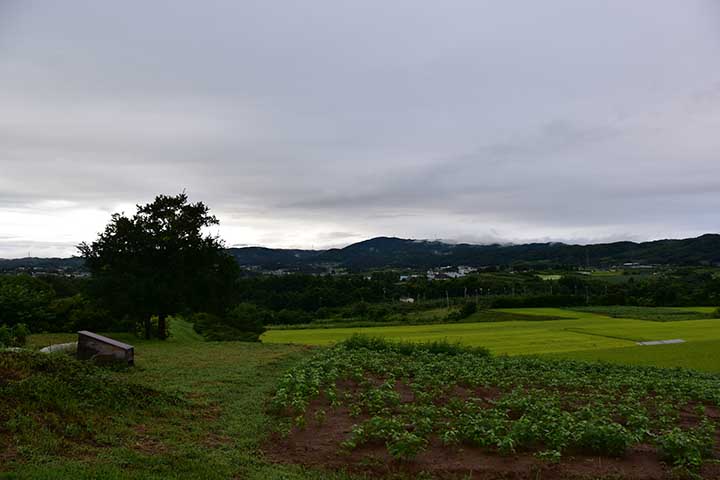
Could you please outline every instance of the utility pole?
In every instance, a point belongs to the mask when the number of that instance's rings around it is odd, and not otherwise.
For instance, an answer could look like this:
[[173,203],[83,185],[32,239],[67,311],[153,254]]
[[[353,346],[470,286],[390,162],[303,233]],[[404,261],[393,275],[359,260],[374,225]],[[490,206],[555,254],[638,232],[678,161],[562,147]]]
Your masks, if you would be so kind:
[[447,308],[450,309],[450,307],[449,294],[447,290],[446,291],[446,298]]

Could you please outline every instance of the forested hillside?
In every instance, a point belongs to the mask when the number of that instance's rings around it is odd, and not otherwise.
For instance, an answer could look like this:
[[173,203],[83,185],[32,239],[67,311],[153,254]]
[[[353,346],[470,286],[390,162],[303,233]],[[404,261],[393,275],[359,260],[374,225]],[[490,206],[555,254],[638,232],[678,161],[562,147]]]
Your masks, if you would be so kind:
[[[416,269],[458,265],[479,266],[517,265],[540,266],[583,266],[604,267],[626,263],[674,265],[720,265],[720,234],[707,234],[696,238],[673,240],[662,240],[638,243],[630,242],[584,245],[572,245],[561,243],[499,244],[483,245],[446,243],[439,241],[417,240],[388,237],[379,237],[356,243],[340,249],[319,250],[277,249],[258,247],[231,248],[227,250],[241,266],[265,269],[284,269],[309,270],[320,265],[328,265],[360,271],[390,267]],[[74,271],[82,268],[82,259],[74,257],[63,259],[51,259],[31,258],[0,260],[0,271],[23,269],[63,269]]]
[[246,248],[235,248],[228,250],[241,265],[267,267],[294,267],[325,263],[358,270],[388,267],[425,268],[449,265],[489,266],[519,264],[585,266],[606,266],[632,262],[644,264],[695,265],[720,263],[720,234],[707,234],[700,237],[680,240],[663,240],[639,243],[627,242],[587,245],[571,245],[560,243],[536,243],[516,245],[493,244],[489,245],[453,244],[436,241],[414,240],[386,237],[380,237],[353,244],[345,248],[319,251]]

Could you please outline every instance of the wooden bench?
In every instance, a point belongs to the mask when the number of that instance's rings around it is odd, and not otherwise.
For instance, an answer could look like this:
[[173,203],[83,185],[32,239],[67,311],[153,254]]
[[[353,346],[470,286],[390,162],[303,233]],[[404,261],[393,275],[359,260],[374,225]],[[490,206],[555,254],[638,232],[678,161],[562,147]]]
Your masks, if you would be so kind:
[[92,360],[100,362],[125,362],[130,365],[134,365],[134,347],[107,337],[87,331],[78,331],[77,359]]

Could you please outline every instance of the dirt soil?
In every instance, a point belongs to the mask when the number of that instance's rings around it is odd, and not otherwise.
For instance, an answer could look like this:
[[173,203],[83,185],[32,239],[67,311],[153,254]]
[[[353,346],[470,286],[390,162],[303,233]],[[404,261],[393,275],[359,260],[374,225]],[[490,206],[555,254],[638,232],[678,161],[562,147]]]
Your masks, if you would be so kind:
[[[670,467],[663,463],[652,445],[639,445],[628,451],[624,457],[618,458],[591,456],[581,454],[565,457],[557,464],[545,462],[533,456],[532,452],[503,456],[489,450],[465,445],[450,447],[443,445],[437,438],[433,438],[427,448],[411,461],[400,461],[391,457],[382,443],[363,445],[351,451],[343,450],[340,445],[349,435],[353,426],[368,417],[352,417],[346,406],[334,407],[322,396],[312,402],[306,412],[306,426],[302,429],[294,428],[287,437],[275,433],[264,443],[263,450],[267,459],[276,463],[301,465],[329,471],[348,471],[383,478],[416,478],[421,474],[440,479],[523,480],[581,479],[646,480],[677,480]],[[455,393],[462,397],[473,396],[491,401],[501,393],[493,389],[481,389],[471,392],[458,386]],[[720,464],[708,462],[700,473],[703,480],[720,480]],[[695,425],[699,420],[691,407],[682,411],[682,424]],[[412,391],[404,385],[397,385],[403,402],[412,401]],[[355,390],[353,382],[342,382],[342,390]],[[318,422],[315,413],[321,409],[325,412],[323,422]],[[712,417],[719,414],[716,408],[708,414]],[[716,445],[720,445],[720,433]]]

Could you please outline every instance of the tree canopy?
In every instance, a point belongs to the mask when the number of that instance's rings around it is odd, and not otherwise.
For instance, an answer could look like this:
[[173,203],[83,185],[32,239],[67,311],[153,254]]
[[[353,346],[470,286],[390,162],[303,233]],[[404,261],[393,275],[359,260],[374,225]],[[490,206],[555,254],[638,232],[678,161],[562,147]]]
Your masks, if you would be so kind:
[[238,273],[237,262],[227,254],[219,237],[207,233],[207,228],[219,224],[217,218],[209,213],[209,208],[201,202],[189,203],[186,193],[173,196],[158,195],[152,203],[138,207],[132,218],[119,213],[112,215],[110,223],[92,244],[82,243],[78,248],[92,274],[91,289],[110,312],[142,324],[146,338],[153,334],[152,316],[158,316],[156,335],[163,339],[167,336],[166,319],[169,315],[202,311],[221,314],[231,304]]

